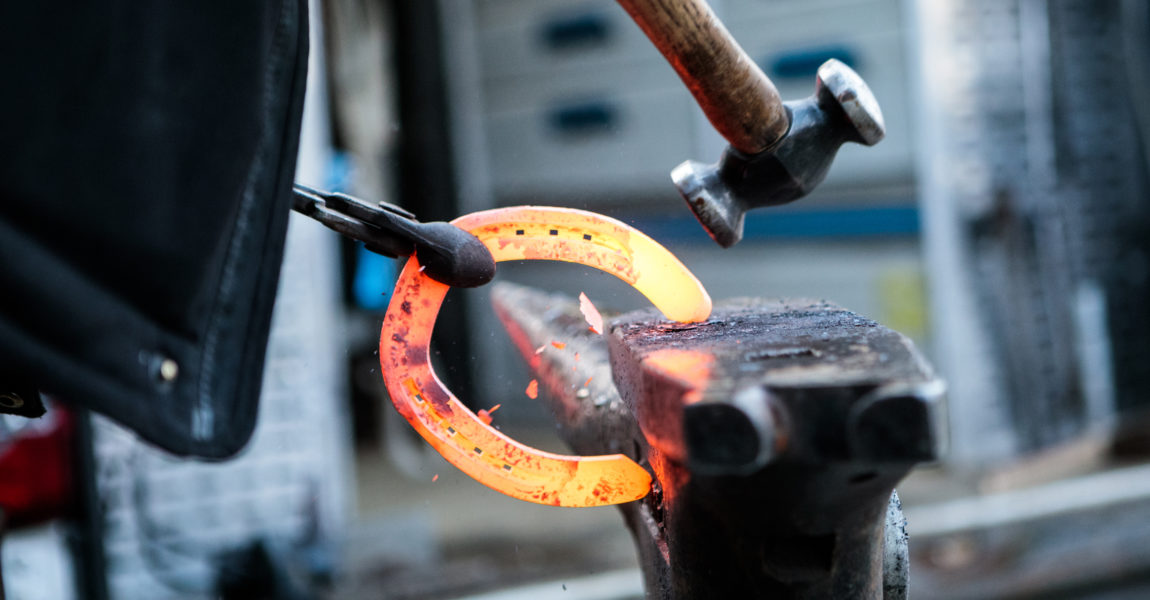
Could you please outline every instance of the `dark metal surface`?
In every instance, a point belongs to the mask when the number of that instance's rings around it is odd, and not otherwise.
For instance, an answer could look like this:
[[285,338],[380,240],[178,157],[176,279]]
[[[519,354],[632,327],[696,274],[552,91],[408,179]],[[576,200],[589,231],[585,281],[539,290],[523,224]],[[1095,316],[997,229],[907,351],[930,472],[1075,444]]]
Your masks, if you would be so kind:
[[[492,305],[515,345],[530,365],[546,394],[540,395],[549,402],[565,442],[579,454],[623,453],[636,460],[640,458],[641,433],[633,416],[623,403],[613,382],[605,337],[590,332],[576,300],[562,294],[548,294],[532,288],[501,282],[492,286]],[[555,351],[549,344],[553,340],[567,344],[563,352]],[[535,353],[541,346],[545,351]]]
[[72,520],[68,544],[75,564],[73,576],[79,597],[92,600],[107,600],[110,596],[108,586],[108,566],[104,543],[105,532],[103,514],[105,507],[96,483],[96,474],[98,467],[96,460],[91,412],[81,407],[72,407],[75,423],[75,437],[73,446],[74,468],[73,476],[78,494],[76,501],[77,510]]
[[368,250],[389,257],[409,256],[416,252],[430,277],[448,285],[462,287],[476,287],[487,283],[493,278],[495,270],[494,260],[482,242],[470,234],[448,223],[440,222],[423,223],[416,220],[413,214],[394,205],[383,202],[373,205],[345,194],[318,191],[295,183],[293,191],[293,210],[310,217],[343,235],[363,243]]
[[[741,300],[719,303],[708,322],[688,325],[666,322],[654,311],[637,311],[612,320],[608,336],[589,334],[574,300],[501,283],[493,291],[493,304],[515,342],[553,396],[551,402],[566,439],[580,454],[623,452],[650,469],[656,478],[648,497],[620,507],[637,543],[649,598],[884,598],[906,593],[905,531],[884,535],[887,521],[900,522],[893,487],[916,462],[934,459],[940,437],[936,421],[942,386],[908,340],[876,323],[825,302]],[[550,340],[562,340],[571,352],[534,352]],[[604,357],[609,357],[614,387],[607,385]]]
[[710,165],[688,160],[672,171],[672,179],[699,221],[717,243],[728,248],[742,239],[744,213],[751,209],[788,203],[806,195],[823,181],[839,147],[848,141],[869,145],[877,144],[885,136],[885,125],[877,102],[866,83],[848,66],[833,59],[819,67],[814,94],[807,99],[785,103],[791,121],[789,129],[780,141],[768,149],[751,156],[729,146],[718,162]]
[[45,414],[46,410],[36,386],[25,378],[7,374],[0,374],[0,414],[8,414],[32,418],[37,418]]

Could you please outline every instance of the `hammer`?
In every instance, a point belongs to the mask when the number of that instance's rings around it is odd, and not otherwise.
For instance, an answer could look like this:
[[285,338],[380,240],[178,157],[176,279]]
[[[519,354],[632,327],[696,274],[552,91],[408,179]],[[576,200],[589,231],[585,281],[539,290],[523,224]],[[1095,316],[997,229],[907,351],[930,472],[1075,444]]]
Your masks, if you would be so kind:
[[783,103],[775,86],[732,37],[704,0],[618,0],[683,80],[714,127],[730,143],[717,163],[711,165],[688,160],[671,172],[673,182],[707,232],[721,246],[730,247],[742,238],[745,212],[751,208],[780,205],[805,196],[824,179],[837,150],[846,140],[872,146],[886,135],[882,113],[869,87],[856,72],[835,58],[819,67],[812,97]]

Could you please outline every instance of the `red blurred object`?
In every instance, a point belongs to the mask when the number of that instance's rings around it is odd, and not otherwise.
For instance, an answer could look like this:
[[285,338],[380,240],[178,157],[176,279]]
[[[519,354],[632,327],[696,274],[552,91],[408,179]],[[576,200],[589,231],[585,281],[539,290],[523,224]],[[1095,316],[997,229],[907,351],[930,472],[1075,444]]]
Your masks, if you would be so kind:
[[72,460],[74,433],[74,421],[71,414],[58,404],[54,404],[44,417],[30,421],[28,425],[12,432],[9,437],[0,438],[0,508],[3,512],[5,529],[12,529],[36,524],[70,514],[75,499]]

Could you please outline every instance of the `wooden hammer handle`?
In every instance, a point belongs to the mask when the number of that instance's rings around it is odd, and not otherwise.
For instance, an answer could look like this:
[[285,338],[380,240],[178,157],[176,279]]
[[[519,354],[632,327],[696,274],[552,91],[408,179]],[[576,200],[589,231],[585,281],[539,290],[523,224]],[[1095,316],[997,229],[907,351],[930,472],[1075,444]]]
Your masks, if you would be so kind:
[[675,69],[717,131],[725,137],[731,146],[747,154],[755,154],[771,146],[788,131],[789,120],[776,87],[738,44],[704,0],[617,0]]

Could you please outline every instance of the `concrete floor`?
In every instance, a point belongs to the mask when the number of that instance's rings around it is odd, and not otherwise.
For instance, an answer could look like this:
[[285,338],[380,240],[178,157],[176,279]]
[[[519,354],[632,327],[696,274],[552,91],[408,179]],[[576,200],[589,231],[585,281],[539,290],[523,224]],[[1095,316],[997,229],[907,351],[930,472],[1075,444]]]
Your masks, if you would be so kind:
[[[362,598],[460,598],[503,590],[482,598],[518,598],[517,594],[540,594],[549,586],[559,593],[569,581],[567,598],[598,598],[614,600],[633,597],[638,584],[637,562],[630,536],[614,507],[572,509],[536,505],[502,495],[483,486],[456,469],[418,440],[402,469],[382,451],[361,452],[357,457],[358,505],[357,527],[346,545],[352,578],[343,584],[335,597],[348,600]],[[530,429],[511,433],[526,443],[562,452],[557,439],[544,430]],[[617,595],[603,595],[603,586],[619,590]],[[588,591],[583,596],[575,593],[580,586]]]

